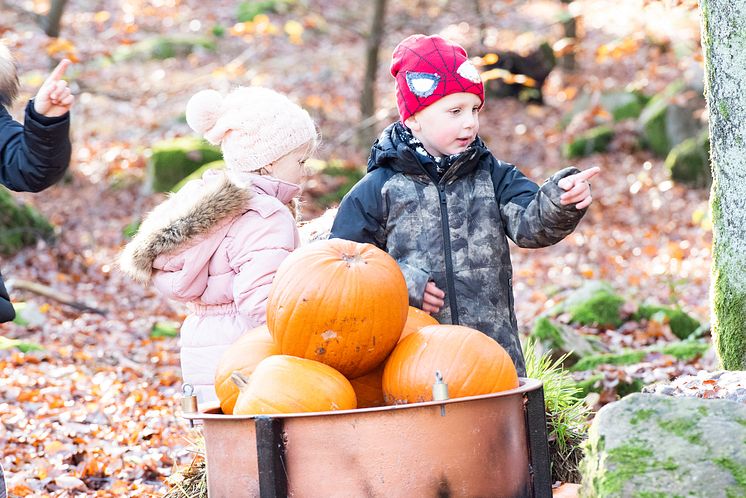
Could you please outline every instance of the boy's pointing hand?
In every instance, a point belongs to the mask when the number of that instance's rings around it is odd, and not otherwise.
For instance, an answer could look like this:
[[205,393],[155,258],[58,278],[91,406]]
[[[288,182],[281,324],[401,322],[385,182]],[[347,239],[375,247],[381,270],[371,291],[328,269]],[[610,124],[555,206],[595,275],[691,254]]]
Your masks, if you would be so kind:
[[591,189],[589,179],[597,175],[600,171],[600,167],[592,167],[579,173],[567,176],[558,181],[558,186],[566,191],[560,197],[560,202],[562,205],[575,204],[577,209],[583,209],[589,206],[592,202]]
[[68,112],[73,104],[74,98],[66,81],[62,79],[67,68],[72,63],[68,60],[64,59],[56,67],[43,83],[34,99],[34,110],[40,114],[49,117],[56,117],[61,116]]

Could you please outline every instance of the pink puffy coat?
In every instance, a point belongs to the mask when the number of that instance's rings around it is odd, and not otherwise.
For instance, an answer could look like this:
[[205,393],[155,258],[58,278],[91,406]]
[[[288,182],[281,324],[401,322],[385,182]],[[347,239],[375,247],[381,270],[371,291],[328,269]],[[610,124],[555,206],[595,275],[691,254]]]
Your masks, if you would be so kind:
[[195,387],[200,404],[216,402],[214,375],[220,355],[244,332],[266,322],[266,302],[274,274],[285,257],[299,245],[299,237],[294,218],[287,205],[300,191],[299,187],[271,177],[248,174],[230,173],[230,178],[223,171],[208,171],[201,180],[190,182],[150,213],[142,224],[136,236],[125,248],[120,263],[122,269],[138,281],[153,282],[157,289],[169,298],[188,303],[189,313],[181,328],[181,362],[183,381]]

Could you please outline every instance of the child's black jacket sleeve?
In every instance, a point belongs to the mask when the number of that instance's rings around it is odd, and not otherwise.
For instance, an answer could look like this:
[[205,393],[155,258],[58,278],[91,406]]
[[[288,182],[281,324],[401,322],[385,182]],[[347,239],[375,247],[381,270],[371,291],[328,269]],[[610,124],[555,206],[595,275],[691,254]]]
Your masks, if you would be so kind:
[[363,177],[344,198],[341,203],[331,230],[330,238],[339,238],[364,243],[370,243],[385,250],[384,218],[383,199],[381,192],[382,187],[386,180],[387,170],[376,170]]
[[69,135],[69,113],[59,117],[48,117],[38,114],[33,107],[33,100],[26,107],[24,125],[14,121],[6,109],[0,106],[0,183],[12,190],[38,192],[52,185],[62,178],[70,162],[71,146]]
[[560,179],[579,172],[577,168],[569,167],[557,172],[539,187],[527,178],[513,166],[499,162],[500,167],[493,168],[493,181],[506,234],[520,247],[529,248],[547,247],[560,241],[573,231],[585,213],[586,209],[578,210],[574,204],[562,205],[559,198],[564,191],[557,185]]

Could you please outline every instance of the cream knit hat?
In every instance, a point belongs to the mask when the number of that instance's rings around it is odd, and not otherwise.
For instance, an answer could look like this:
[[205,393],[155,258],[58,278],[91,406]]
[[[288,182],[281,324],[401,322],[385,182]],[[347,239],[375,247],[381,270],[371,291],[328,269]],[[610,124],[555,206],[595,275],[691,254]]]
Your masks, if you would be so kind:
[[188,101],[186,109],[186,119],[188,124],[194,131],[203,135],[206,140],[215,145],[220,145],[227,168],[231,170],[251,172],[256,171],[300,147],[306,144],[316,145],[317,133],[314,123],[306,111],[292,102],[287,97],[267,88],[257,87],[238,87],[224,97],[215,90],[204,90],[197,93]]

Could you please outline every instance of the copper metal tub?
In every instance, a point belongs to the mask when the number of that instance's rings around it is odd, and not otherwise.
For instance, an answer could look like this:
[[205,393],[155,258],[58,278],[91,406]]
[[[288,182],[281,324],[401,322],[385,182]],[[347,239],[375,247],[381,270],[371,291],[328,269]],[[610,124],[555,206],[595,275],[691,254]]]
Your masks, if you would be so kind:
[[520,386],[513,390],[488,395],[395,406],[342,411],[253,417],[220,414],[219,409],[183,415],[203,424],[208,465],[208,489],[210,498],[283,497],[311,498],[400,497],[551,497],[551,489],[542,383],[532,379],[520,379]]

